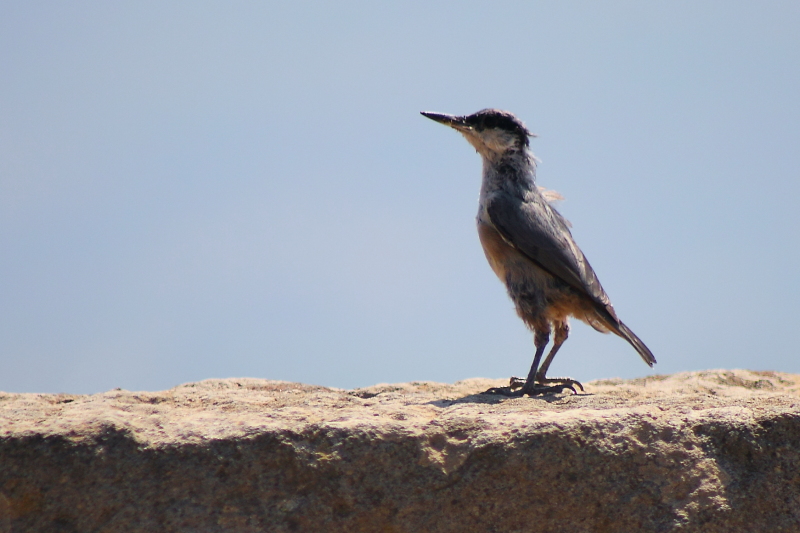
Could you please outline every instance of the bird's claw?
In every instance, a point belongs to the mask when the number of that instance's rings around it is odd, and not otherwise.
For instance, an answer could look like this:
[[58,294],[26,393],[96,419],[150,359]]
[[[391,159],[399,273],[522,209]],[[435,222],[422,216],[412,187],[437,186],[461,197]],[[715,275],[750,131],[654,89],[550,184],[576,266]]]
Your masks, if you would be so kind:
[[574,394],[578,394],[576,386],[584,393],[584,388],[581,383],[570,378],[547,378],[537,379],[535,383],[527,390],[525,388],[526,380],[519,377],[510,377],[508,387],[501,387],[491,388],[481,394],[489,394],[502,395],[511,397],[534,396],[555,393],[560,393],[567,389],[571,390]]
[[575,395],[577,392],[570,383],[567,383],[549,386],[534,385],[526,389],[524,386],[510,387],[497,387],[491,388],[481,393],[488,395],[500,395],[510,397],[534,396],[560,393],[567,389],[571,390]]
[[536,382],[542,385],[554,384],[565,385],[570,388],[574,391],[573,385],[579,387],[582,393],[585,389],[579,381],[564,377],[556,378],[545,378],[537,379]]
[[525,385],[526,381],[524,378],[523,378],[513,376],[509,378],[509,387],[512,389],[516,389],[521,387]]

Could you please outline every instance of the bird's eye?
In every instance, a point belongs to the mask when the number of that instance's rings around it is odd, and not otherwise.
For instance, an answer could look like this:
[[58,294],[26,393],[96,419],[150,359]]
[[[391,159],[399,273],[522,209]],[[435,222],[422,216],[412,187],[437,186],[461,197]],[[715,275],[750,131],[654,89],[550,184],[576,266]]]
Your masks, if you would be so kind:
[[491,129],[498,128],[500,124],[496,116],[489,116],[484,119],[484,120],[482,125],[484,129]]

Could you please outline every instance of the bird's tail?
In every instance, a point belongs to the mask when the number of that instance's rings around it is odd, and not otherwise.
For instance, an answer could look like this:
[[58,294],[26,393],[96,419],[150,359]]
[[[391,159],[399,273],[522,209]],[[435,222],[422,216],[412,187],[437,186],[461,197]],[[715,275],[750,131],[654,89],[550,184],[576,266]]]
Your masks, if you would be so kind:
[[618,321],[618,327],[613,331],[630,343],[636,350],[645,362],[651,367],[657,362],[653,354],[645,344],[621,321]]

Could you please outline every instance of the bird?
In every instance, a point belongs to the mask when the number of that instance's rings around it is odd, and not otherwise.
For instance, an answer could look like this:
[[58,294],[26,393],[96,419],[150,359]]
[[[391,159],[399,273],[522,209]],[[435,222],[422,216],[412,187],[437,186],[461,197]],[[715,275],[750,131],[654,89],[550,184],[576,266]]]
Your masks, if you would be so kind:
[[[518,315],[533,333],[535,354],[527,379],[510,377],[509,387],[493,387],[485,393],[509,396],[532,396],[563,392],[567,388],[577,395],[576,386],[584,390],[580,382],[571,378],[549,378],[546,374],[556,354],[569,335],[569,317],[573,317],[604,333],[613,333],[627,341],[651,368],[656,362],[653,353],[618,317],[596,274],[572,236],[569,222],[549,203],[546,191],[536,185],[536,158],[530,150],[530,138],[535,137],[520,119],[510,112],[496,109],[484,109],[470,115],[459,116],[423,111],[423,116],[450,127],[461,133],[482,158],[483,165],[477,222],[479,239],[488,262],[497,277],[504,283]],[[547,357],[541,360],[552,333],[553,343]]]

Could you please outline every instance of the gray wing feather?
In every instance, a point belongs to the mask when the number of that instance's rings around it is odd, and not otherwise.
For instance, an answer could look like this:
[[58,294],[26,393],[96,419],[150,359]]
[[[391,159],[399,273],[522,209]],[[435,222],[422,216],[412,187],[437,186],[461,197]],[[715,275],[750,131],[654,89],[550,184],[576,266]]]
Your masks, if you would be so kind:
[[540,194],[530,193],[524,199],[505,193],[497,193],[487,200],[486,210],[491,222],[509,244],[554,276],[586,295],[596,304],[598,308],[607,312],[615,324],[619,322],[607,296],[586,257],[573,240],[565,219],[549,205]]

